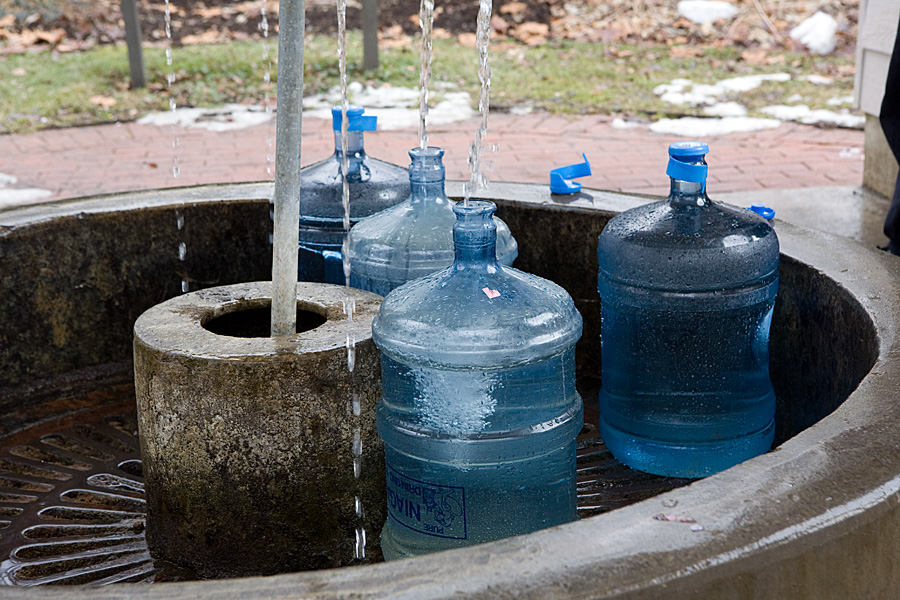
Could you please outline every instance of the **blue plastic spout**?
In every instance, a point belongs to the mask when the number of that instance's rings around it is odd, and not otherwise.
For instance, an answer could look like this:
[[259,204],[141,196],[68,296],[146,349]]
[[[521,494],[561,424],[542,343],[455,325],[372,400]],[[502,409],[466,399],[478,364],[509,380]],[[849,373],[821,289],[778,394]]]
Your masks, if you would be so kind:
[[572,194],[577,193],[583,188],[580,183],[569,181],[572,179],[592,175],[590,164],[585,154],[582,154],[584,161],[585,162],[557,168],[550,171],[550,191],[555,194]]

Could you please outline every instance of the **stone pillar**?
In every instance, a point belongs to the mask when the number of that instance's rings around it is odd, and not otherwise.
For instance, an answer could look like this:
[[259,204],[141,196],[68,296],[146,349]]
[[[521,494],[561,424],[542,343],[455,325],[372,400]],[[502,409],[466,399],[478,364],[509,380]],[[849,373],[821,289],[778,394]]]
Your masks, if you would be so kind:
[[[298,283],[298,334],[281,338],[267,337],[272,284],[267,281],[207,289],[173,298],[146,311],[134,327],[134,364],[140,438],[148,503],[147,538],[152,554],[189,569],[206,578],[264,574],[341,566],[354,561],[355,529],[364,525],[369,536],[368,553],[378,552],[377,538],[385,518],[383,448],[374,424],[375,406],[380,393],[380,359],[371,337],[371,323],[382,300],[377,295],[337,285]],[[347,335],[356,340],[355,369],[348,370]],[[360,478],[354,477],[354,439],[361,440]],[[344,306],[351,299],[355,304],[352,320],[346,317]],[[362,521],[356,515],[356,496],[365,510]],[[261,332],[247,331],[262,314]],[[354,412],[353,397],[358,397],[358,410]],[[313,328],[302,332],[304,322]]]

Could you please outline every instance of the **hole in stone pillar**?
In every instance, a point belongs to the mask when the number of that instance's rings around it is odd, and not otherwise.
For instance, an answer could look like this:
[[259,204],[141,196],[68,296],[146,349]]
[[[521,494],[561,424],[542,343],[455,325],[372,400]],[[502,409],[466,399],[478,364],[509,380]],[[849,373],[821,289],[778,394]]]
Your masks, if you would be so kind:
[[[269,306],[256,308],[251,308],[228,313],[215,318],[203,324],[205,329],[217,335],[246,338],[263,337],[269,337],[271,333],[271,311]],[[299,333],[315,329],[327,321],[326,317],[315,312],[297,308],[297,332]]]

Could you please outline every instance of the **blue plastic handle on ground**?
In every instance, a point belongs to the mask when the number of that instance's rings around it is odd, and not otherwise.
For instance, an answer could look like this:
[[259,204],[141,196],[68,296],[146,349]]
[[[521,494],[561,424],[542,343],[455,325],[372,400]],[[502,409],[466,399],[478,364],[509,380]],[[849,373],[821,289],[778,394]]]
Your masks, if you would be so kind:
[[758,214],[764,218],[768,220],[774,219],[775,211],[773,208],[767,207],[761,204],[753,204],[747,209]]
[[550,171],[550,191],[555,194],[573,194],[578,192],[583,188],[580,183],[569,181],[571,179],[591,175],[591,169],[590,164],[584,153],[582,155],[585,162],[557,168]]

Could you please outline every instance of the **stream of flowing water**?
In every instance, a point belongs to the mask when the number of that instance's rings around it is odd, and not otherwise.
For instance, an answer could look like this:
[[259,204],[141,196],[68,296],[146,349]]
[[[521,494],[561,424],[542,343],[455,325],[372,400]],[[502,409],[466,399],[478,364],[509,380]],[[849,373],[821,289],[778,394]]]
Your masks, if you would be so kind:
[[432,52],[432,34],[434,15],[434,0],[421,0],[419,18],[419,23],[422,34],[422,42],[420,56],[421,63],[420,80],[419,126],[418,127],[419,145],[422,150],[426,149],[428,145],[428,138],[426,126],[426,118],[429,111],[428,105],[429,85],[431,74]]
[[[177,109],[177,105],[172,87],[176,78],[174,68],[172,41],[172,25],[170,0],[165,0],[165,32],[167,40],[165,51],[167,70],[166,77],[170,111],[175,115]],[[181,264],[181,281],[180,288],[182,293],[190,292],[190,285],[185,271],[184,263],[187,253],[187,243],[182,239],[178,246],[178,259]],[[171,130],[173,138],[173,145],[172,172],[173,178],[178,178],[180,174],[178,151],[180,143],[176,128],[174,118]],[[183,236],[185,221],[184,213],[176,210],[176,226],[180,236]]]
[[[350,192],[348,175],[349,169],[349,158],[348,154],[349,138],[348,134],[349,122],[347,114],[349,106],[347,78],[346,51],[346,0],[336,0],[338,28],[338,53],[339,63],[342,119],[341,124],[341,155],[342,193],[344,240],[342,247],[342,259],[346,286],[350,287],[349,235],[350,225]],[[363,443],[361,431],[361,408],[359,396],[354,382],[348,418],[353,422],[353,439],[351,447],[353,474],[356,481],[361,477]],[[355,530],[354,559],[363,560],[366,556],[366,531],[363,525],[364,509],[361,499],[357,495],[354,499],[354,512],[357,518],[357,526]],[[348,331],[346,341],[348,370],[352,373],[356,363],[356,341]],[[351,299],[346,299],[343,307],[349,322],[353,321],[355,301]]]
[[[171,10],[170,1],[165,0],[165,32],[167,40],[167,44],[165,52],[168,70],[167,75],[167,88],[169,95],[169,107],[174,116],[177,109],[177,105],[172,88],[175,81],[175,72],[173,66],[172,35]],[[178,178],[180,174],[180,169],[178,157],[179,139],[176,133],[176,129],[175,120],[173,119],[172,129],[173,137],[173,157],[172,170],[173,178]]]
[[[268,9],[267,4],[267,0],[264,0],[260,9],[261,17],[259,28],[263,35],[262,50],[262,58],[264,65],[264,71],[263,75],[264,85],[263,107],[266,115],[271,115],[273,111],[271,104],[271,74],[272,62],[270,56],[269,24],[267,15]],[[268,127],[266,141],[266,169],[267,175],[271,178],[273,175],[273,140],[271,127]]]
[[[492,6],[491,0],[480,0],[479,10],[477,20],[476,43],[479,55],[479,67],[478,71],[481,88],[479,104],[479,110],[481,117],[481,123],[469,148],[468,162],[471,174],[469,181],[464,184],[464,202],[466,206],[472,194],[487,187],[488,181],[484,173],[484,169],[490,169],[492,165],[483,161],[483,156],[486,151],[484,144],[484,139],[487,133],[490,98],[491,72],[489,59],[490,25]],[[492,152],[497,150],[496,146],[491,146],[486,149]]]

